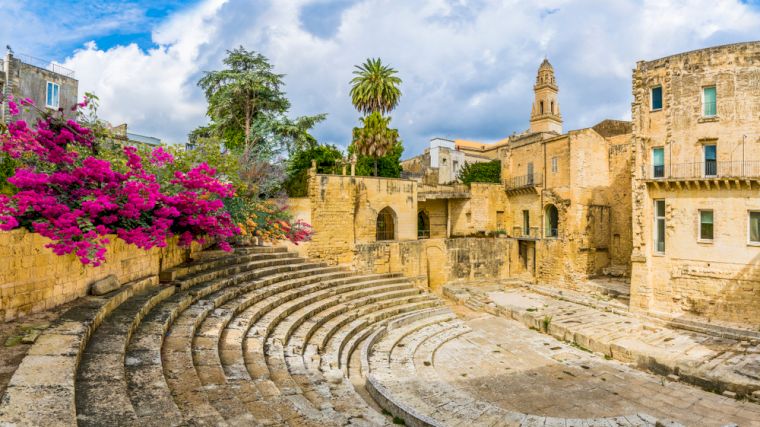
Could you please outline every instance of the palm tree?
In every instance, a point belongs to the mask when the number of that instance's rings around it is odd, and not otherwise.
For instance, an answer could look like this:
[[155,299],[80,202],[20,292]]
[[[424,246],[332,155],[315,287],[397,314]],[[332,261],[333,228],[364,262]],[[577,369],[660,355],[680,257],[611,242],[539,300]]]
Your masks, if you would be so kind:
[[385,156],[394,146],[397,143],[399,136],[397,129],[392,129],[388,127],[390,121],[390,117],[384,117],[378,112],[374,112],[361,119],[363,127],[358,127],[353,129],[353,139],[354,151],[358,154],[374,158],[374,176],[378,176],[378,158]]
[[354,66],[358,69],[353,72],[356,76],[350,82],[352,86],[350,93],[353,105],[363,114],[370,114],[376,112],[384,114],[388,113],[398,105],[401,94],[399,87],[402,81],[397,75],[397,71],[387,65],[383,65],[380,58],[374,59],[370,58],[360,66]]

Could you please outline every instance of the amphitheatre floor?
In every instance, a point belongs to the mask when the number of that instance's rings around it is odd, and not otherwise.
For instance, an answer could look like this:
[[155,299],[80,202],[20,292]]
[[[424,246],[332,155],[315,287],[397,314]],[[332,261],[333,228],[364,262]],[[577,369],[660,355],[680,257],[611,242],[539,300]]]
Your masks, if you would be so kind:
[[670,381],[660,376],[643,372],[617,361],[605,359],[529,329],[517,321],[486,314],[478,314],[465,321],[472,331],[447,342],[436,351],[432,364],[440,379],[466,392],[476,399],[489,402],[507,410],[551,417],[576,418],[608,417],[623,414],[644,413],[663,420],[671,420],[687,426],[722,426],[732,423],[742,426],[760,426],[760,405],[733,399],[705,391],[683,383]]

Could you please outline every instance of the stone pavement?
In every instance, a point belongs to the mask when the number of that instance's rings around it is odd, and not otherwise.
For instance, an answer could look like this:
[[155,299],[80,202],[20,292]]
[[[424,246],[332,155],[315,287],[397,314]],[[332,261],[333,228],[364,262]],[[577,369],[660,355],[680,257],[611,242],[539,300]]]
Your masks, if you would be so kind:
[[527,328],[519,322],[480,313],[466,322],[472,331],[447,342],[437,349],[432,363],[442,380],[469,394],[476,399],[489,402],[508,410],[550,417],[580,418],[605,417],[631,413],[645,413],[662,420],[669,420],[688,426],[722,426],[734,423],[740,426],[760,426],[760,405],[744,401],[740,401],[700,390],[692,386],[641,371],[615,361],[607,360]]
[[640,368],[666,376],[671,379],[695,384],[705,389],[732,397],[760,399],[760,341],[755,339],[740,340],[694,332],[667,328],[660,322],[632,315],[612,307],[596,308],[532,292],[530,287],[494,283],[473,285],[446,285],[444,294],[472,308],[481,309],[495,315],[520,321],[525,325],[592,352],[632,364]]

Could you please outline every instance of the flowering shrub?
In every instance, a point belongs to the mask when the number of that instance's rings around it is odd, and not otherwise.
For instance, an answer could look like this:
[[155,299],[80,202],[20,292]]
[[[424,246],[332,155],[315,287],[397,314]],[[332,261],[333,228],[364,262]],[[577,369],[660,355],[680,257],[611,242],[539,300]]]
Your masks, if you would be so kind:
[[[127,171],[116,171],[111,162],[97,157],[94,138],[90,129],[56,115],[48,114],[41,117],[33,128],[21,120],[11,123],[5,132],[0,133],[0,150],[18,161],[19,166],[8,181],[19,190],[12,196],[0,195],[0,230],[10,230],[21,226],[53,240],[47,246],[59,255],[74,253],[83,264],[99,265],[104,261],[108,234],[114,234],[125,241],[144,249],[165,246],[168,238],[178,234],[181,245],[212,238],[218,240],[222,249],[231,249],[226,240],[240,233],[224,206],[224,200],[233,197],[234,186],[220,182],[215,176],[216,170],[203,162],[185,172],[176,170],[170,180],[162,181],[146,170],[145,157],[152,168],[161,168],[174,163],[173,155],[158,147],[148,156],[140,156],[134,147],[123,148]],[[8,103],[11,114],[18,114],[18,105],[11,99]],[[86,100],[74,108],[86,107]],[[30,105],[32,101],[24,100],[21,105]]]
[[287,239],[296,245],[302,242],[310,240],[313,231],[311,225],[300,219],[293,222],[287,210],[287,206],[274,200],[248,200],[240,198],[227,199],[227,206],[243,235],[249,235],[258,237],[267,242]]

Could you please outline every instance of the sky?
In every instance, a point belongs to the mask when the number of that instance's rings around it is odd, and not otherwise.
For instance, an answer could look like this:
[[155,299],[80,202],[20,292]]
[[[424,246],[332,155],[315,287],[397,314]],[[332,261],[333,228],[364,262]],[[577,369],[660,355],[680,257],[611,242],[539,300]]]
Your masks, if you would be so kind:
[[184,143],[190,130],[207,123],[205,98],[196,83],[204,72],[220,69],[227,50],[240,46],[265,54],[279,73],[285,74],[285,90],[292,103],[291,116],[327,113],[329,117],[312,131],[320,142],[346,147],[360,115],[350,103],[349,90],[354,66],[374,56],[397,69],[402,80],[400,105],[391,115],[405,146],[404,158],[421,153],[433,137],[470,139],[490,142],[527,129],[537,68],[545,56],[554,66],[565,130],[589,127],[604,119],[630,119],[631,74],[636,62],[709,46],[760,39],[760,0],[573,0],[169,0],[0,0],[0,42],[11,46],[15,52],[56,61],[75,71],[81,94],[92,91],[101,98],[100,117],[114,124],[127,123],[131,132],[154,136],[170,143]]

